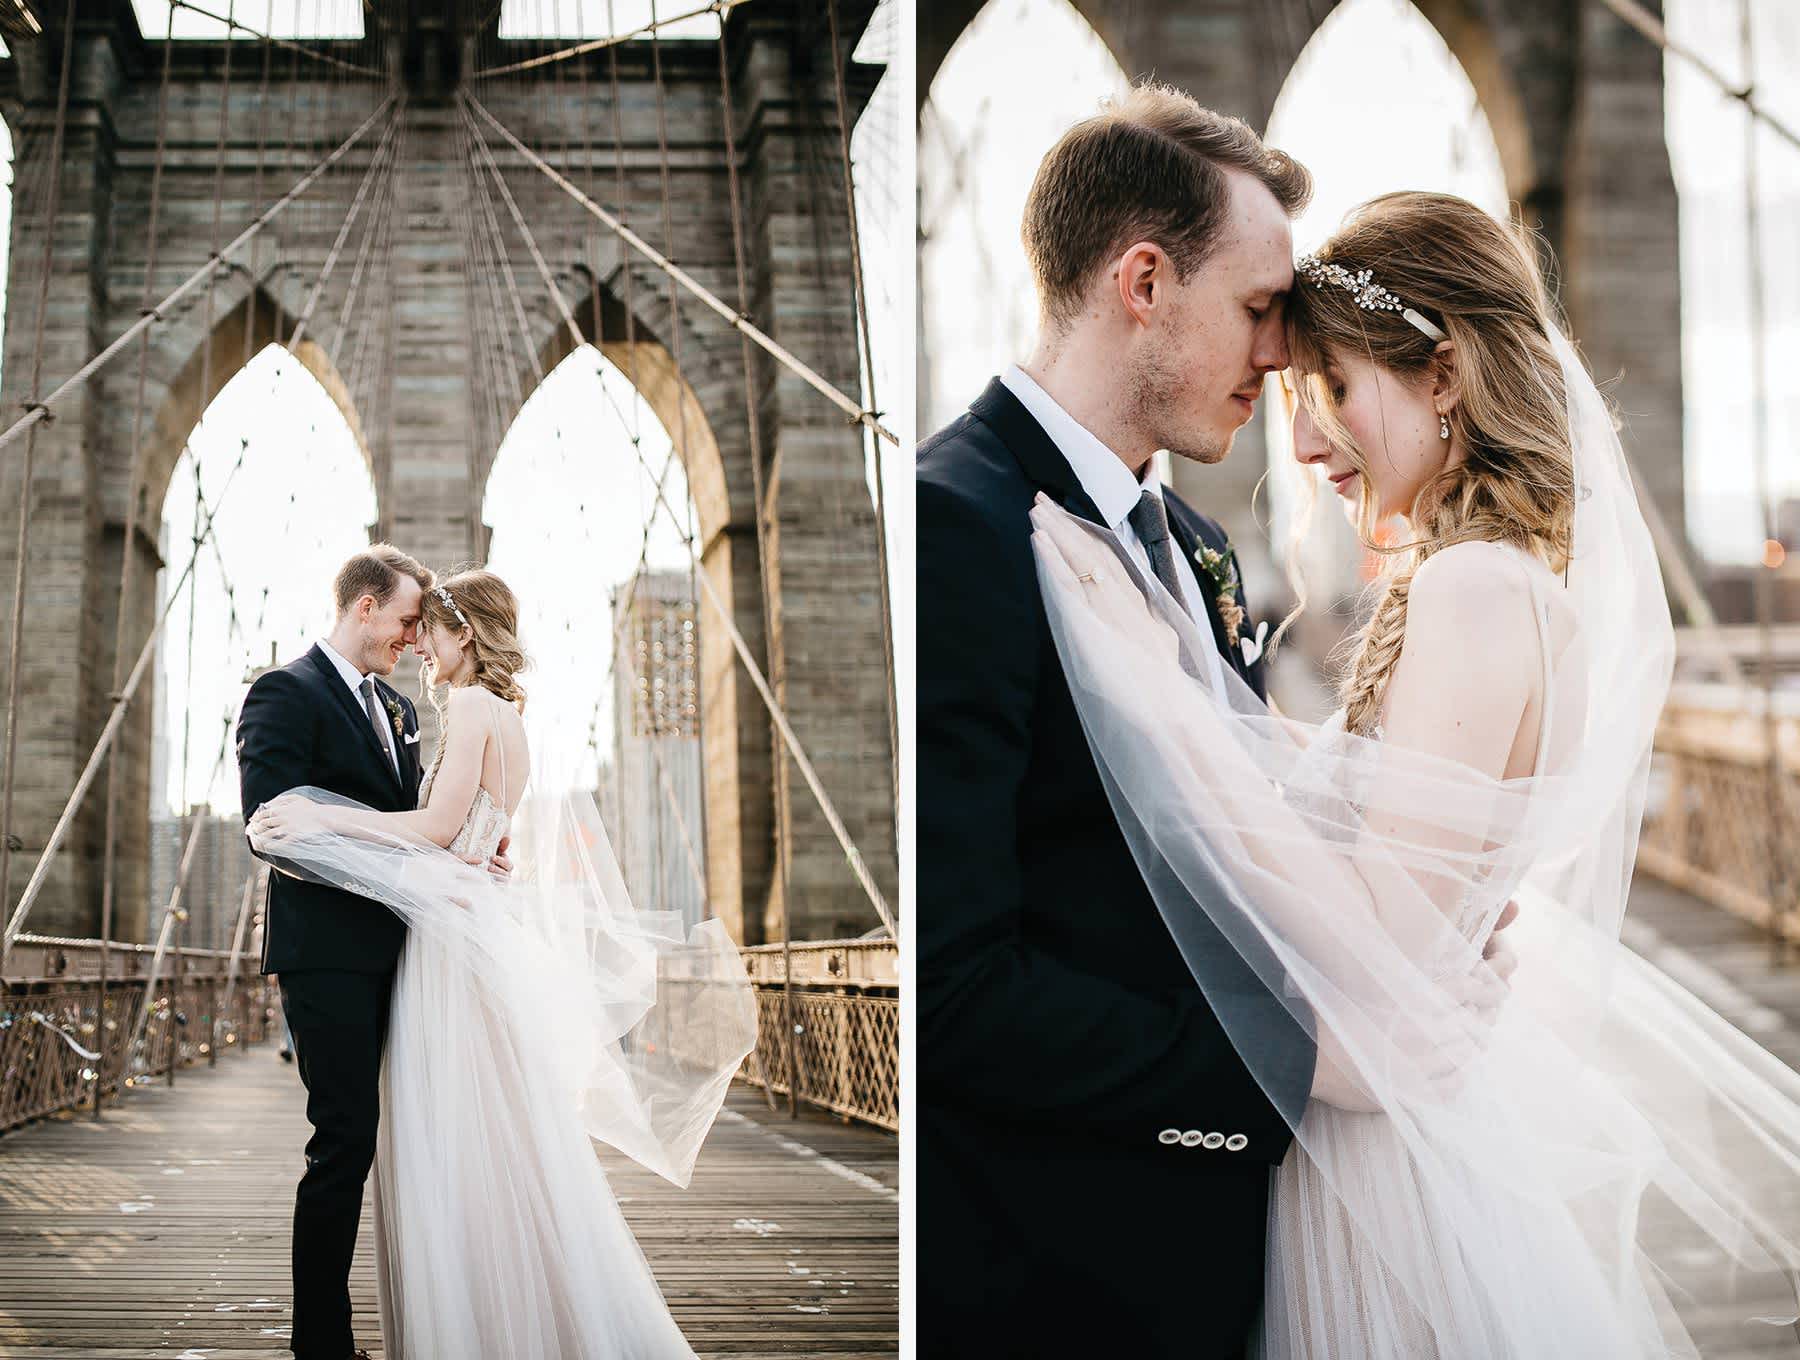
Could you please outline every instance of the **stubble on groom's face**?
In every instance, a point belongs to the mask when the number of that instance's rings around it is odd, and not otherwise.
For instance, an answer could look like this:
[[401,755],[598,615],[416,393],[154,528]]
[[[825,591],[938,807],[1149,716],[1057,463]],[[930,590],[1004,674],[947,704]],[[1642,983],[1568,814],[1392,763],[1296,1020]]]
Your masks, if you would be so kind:
[[1142,424],[1170,454],[1205,464],[1219,463],[1230,451],[1237,431],[1251,419],[1267,373],[1287,366],[1282,304],[1292,282],[1291,233],[1285,211],[1269,191],[1250,176],[1234,172],[1227,226],[1209,257],[1186,280],[1174,283],[1155,331],[1145,337],[1134,356],[1131,388]]

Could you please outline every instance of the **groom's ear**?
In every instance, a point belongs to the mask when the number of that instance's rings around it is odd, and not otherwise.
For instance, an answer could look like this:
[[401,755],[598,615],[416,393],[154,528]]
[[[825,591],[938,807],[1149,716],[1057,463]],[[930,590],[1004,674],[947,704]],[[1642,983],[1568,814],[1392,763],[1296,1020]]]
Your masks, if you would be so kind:
[[1174,276],[1172,263],[1164,250],[1153,242],[1144,241],[1132,244],[1116,259],[1117,289],[1120,300],[1128,315],[1141,326],[1148,326],[1158,305],[1163,303]]

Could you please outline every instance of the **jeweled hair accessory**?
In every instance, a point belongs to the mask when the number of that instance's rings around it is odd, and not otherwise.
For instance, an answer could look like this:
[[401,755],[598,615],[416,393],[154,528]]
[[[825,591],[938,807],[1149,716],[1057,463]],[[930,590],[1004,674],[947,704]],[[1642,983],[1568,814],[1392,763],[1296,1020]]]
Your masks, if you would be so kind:
[[439,586],[434,590],[446,607],[450,609],[462,627],[470,627],[468,621],[454,601],[447,587]]
[[1350,293],[1357,306],[1365,310],[1396,312],[1422,333],[1436,342],[1447,339],[1445,332],[1414,309],[1406,305],[1394,294],[1374,281],[1371,270],[1366,268],[1353,272],[1339,264],[1322,261],[1309,253],[1296,260],[1296,273],[1315,285],[1334,285]]

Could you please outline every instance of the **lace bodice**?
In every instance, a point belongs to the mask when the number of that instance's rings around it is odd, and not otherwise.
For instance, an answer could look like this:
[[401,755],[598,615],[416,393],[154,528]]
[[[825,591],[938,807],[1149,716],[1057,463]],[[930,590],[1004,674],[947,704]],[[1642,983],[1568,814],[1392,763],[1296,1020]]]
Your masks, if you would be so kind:
[[[490,858],[510,827],[510,817],[505,809],[484,786],[478,784],[471,805],[459,830],[447,847],[451,853],[464,857]],[[426,806],[447,745],[447,724],[421,783],[418,802],[421,808]],[[503,783],[505,778],[504,746],[499,746]]]

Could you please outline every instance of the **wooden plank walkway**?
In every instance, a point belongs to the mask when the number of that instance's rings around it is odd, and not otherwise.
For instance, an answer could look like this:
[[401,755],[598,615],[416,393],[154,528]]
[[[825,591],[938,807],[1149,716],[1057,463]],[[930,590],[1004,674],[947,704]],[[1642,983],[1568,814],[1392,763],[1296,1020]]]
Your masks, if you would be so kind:
[[[174,1085],[134,1090],[98,1124],[85,1117],[53,1119],[0,1138],[0,1356],[17,1360],[109,1360],[151,1356],[217,1360],[288,1353],[290,1210],[305,1143],[304,1093],[294,1069],[261,1046],[222,1055],[217,1069],[184,1069]],[[613,1185],[680,1325],[700,1355],[748,1359],[795,1355],[850,1360],[898,1354],[898,1143],[893,1136],[807,1114],[793,1122],[746,1088],[735,1088],[685,1193],[616,1156],[604,1156]],[[359,1344],[381,1357],[367,1201],[352,1283]]]

